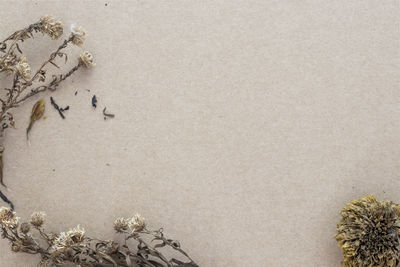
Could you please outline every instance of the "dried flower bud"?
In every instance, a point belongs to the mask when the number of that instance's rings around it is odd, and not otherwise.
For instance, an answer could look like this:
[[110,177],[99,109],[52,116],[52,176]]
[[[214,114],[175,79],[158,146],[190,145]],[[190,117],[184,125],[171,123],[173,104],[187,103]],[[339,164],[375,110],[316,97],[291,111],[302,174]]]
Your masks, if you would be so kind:
[[72,43],[77,46],[82,47],[86,38],[87,35],[85,31],[82,27],[77,27],[76,25],[72,24],[71,27],[72,39]]
[[78,226],[72,229],[67,232],[67,238],[74,243],[79,243],[83,241],[84,240],[85,230],[78,225]]
[[4,227],[11,228],[16,228],[18,225],[19,221],[19,217],[17,217],[15,212],[13,212],[10,208],[2,207],[0,209],[0,225]]
[[84,51],[79,57],[79,61],[80,59],[81,64],[87,68],[95,66],[93,55],[88,51]]
[[55,18],[50,15],[49,15],[41,18],[40,20],[42,24],[41,31],[46,34],[52,39],[55,40],[59,38],[63,33],[63,27],[61,22],[60,21],[56,21]]
[[22,247],[22,242],[19,240],[12,242],[11,245],[11,250],[14,252],[19,252]]
[[31,219],[30,222],[33,226],[37,227],[41,227],[42,226],[44,222],[44,217],[47,215],[43,212],[35,212],[31,215]]
[[66,234],[65,232],[61,232],[54,240],[53,244],[55,249],[58,250],[60,250],[66,248],[67,244],[66,246]]
[[21,232],[25,234],[29,232],[30,231],[30,227],[29,223],[24,222],[24,223],[21,224],[20,227]]
[[53,233],[48,233],[47,235],[48,239],[50,242],[54,242],[54,240],[59,236],[57,234]]
[[129,227],[128,221],[126,219],[122,218],[117,218],[114,222],[114,229],[116,232],[121,233],[127,231]]
[[129,224],[129,228],[133,231],[131,232],[138,232],[142,231],[145,227],[145,219],[138,214],[135,214],[134,217],[131,218],[128,223]]
[[21,77],[26,80],[31,78],[32,71],[30,65],[27,63],[26,58],[25,56],[21,56],[18,61],[18,62],[15,67],[16,70]]
[[338,245],[343,251],[344,255],[343,266],[350,267],[368,266],[375,267],[393,267],[400,266],[400,205],[390,202],[378,202],[374,196],[368,196],[359,200],[355,200],[348,204],[341,212],[342,219],[337,226],[337,234],[334,238],[338,241]]
[[10,72],[14,70],[13,66],[14,66],[16,59],[15,55],[3,55],[5,56],[0,56],[0,72],[1,72],[5,71]]

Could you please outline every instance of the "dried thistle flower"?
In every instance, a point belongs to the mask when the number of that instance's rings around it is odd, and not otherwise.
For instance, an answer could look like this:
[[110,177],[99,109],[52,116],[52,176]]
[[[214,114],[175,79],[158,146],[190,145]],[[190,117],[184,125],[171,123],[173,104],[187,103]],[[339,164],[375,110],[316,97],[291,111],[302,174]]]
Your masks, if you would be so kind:
[[61,22],[56,20],[53,16],[49,15],[45,16],[43,16],[40,20],[40,21],[42,24],[42,26],[41,31],[46,34],[52,39],[55,40],[59,38],[63,33],[63,27]]
[[72,24],[71,27],[72,39],[72,43],[77,46],[80,47],[82,47],[86,38],[87,35],[85,30],[81,27],[77,27],[76,25]]
[[80,62],[87,68],[89,68],[95,66],[93,55],[88,51],[84,51],[79,57]]
[[343,251],[344,255],[343,266],[350,267],[362,267],[366,266],[373,267],[393,267],[400,266],[400,206],[392,202],[378,201],[372,195],[363,198],[359,200],[355,200],[347,204],[341,212],[342,219],[337,226],[337,233],[335,236],[339,246]]
[[145,220],[141,215],[137,214],[135,214],[128,222],[129,228],[130,228],[132,232],[138,232],[142,231],[145,227]]
[[13,229],[17,227],[19,222],[19,217],[17,217],[15,212],[13,212],[10,208],[2,207],[0,209],[0,225],[3,227],[5,227]]
[[41,227],[43,225],[44,221],[44,219],[46,215],[44,212],[34,212],[31,216],[30,222],[33,226],[37,227]]
[[80,243],[84,240],[85,230],[78,225],[77,227],[73,228],[67,232],[67,240],[71,242],[72,243]]
[[54,242],[54,246],[56,250],[60,250],[82,243],[84,240],[85,230],[78,225],[78,226],[72,229],[71,229],[67,232],[62,232],[55,238]]
[[20,227],[21,232],[25,234],[29,232],[30,231],[30,227],[29,223],[24,222],[24,223],[21,224]]
[[31,78],[32,72],[30,65],[28,64],[25,56],[21,56],[18,61],[18,62],[15,67],[15,68],[18,73],[23,79],[27,80]]
[[127,220],[123,218],[117,218],[114,222],[114,230],[119,233],[122,233],[128,230],[129,226],[128,220]]

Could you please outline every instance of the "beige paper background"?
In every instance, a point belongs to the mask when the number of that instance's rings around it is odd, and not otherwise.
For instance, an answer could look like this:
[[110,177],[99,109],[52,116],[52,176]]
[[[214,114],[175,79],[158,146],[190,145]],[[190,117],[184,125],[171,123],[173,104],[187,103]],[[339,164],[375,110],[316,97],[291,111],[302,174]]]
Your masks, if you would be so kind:
[[[14,112],[18,130],[9,130],[3,142],[5,146],[5,181],[13,191],[8,193],[21,217],[28,218],[32,210],[44,210],[48,215],[48,229],[58,232],[80,224],[93,236],[113,239],[112,223],[115,217],[141,213],[152,227],[163,227],[170,236],[179,240],[201,266],[339,266],[342,256],[333,238],[339,211],[348,201],[369,194],[399,202],[400,170],[399,1],[324,1],[0,1],[0,32],[3,37],[49,13],[64,21],[66,33],[71,23],[82,24],[89,34],[86,46],[96,56],[97,68],[80,72],[53,94],[59,105],[71,105],[63,121],[49,104],[46,108],[47,119],[37,123],[31,133],[31,146],[26,143],[25,130],[34,98]],[[38,67],[40,60],[59,44],[46,37],[38,37],[22,46],[33,67]],[[10,253],[7,241],[0,241],[0,266],[35,266],[39,258]],[[116,119],[104,121],[101,111],[104,106],[116,114]],[[100,107],[94,112],[89,104],[92,94],[98,95]],[[76,60],[72,55],[70,65]]]

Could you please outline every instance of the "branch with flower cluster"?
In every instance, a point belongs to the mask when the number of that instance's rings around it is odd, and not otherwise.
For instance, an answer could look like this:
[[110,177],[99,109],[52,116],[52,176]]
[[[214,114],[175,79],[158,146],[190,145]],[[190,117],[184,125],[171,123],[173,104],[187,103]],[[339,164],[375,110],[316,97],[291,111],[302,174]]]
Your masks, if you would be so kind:
[[[69,70],[63,73],[47,77],[50,65],[60,70],[57,60],[63,58],[66,64],[68,59],[67,54],[63,52],[66,47],[71,44],[82,47],[86,38],[86,33],[81,27],[71,26],[71,33],[69,37],[63,41],[61,45],[53,52],[48,57],[34,73],[20,47],[20,43],[25,41],[30,38],[34,38],[35,34],[40,33],[47,35],[53,40],[59,39],[63,34],[63,27],[62,23],[51,16],[44,16],[37,22],[12,34],[0,43],[0,73],[4,73],[13,77],[11,86],[3,89],[7,92],[5,97],[0,97],[0,136],[2,136],[6,128],[14,128],[15,124],[11,110],[29,98],[48,90],[53,92],[64,81],[81,68],[89,68],[95,65],[93,57],[91,53],[87,51],[83,52],[78,58],[77,63]],[[0,182],[4,187],[3,178],[3,168],[2,159],[4,147],[0,146]],[[0,197],[13,208],[12,202],[0,191]]]
[[[45,221],[45,214],[42,212],[36,212],[32,214],[29,222],[20,223],[20,218],[9,208],[2,207],[0,210],[0,228],[2,232],[2,237],[8,239],[13,252],[21,252],[31,254],[37,254],[41,256],[39,266],[61,266],[67,264],[73,264],[84,267],[119,267],[131,267],[135,266],[148,267],[170,267],[174,266],[189,267],[196,267],[198,266],[181,247],[179,242],[165,237],[162,229],[154,231],[147,229],[144,218],[137,214],[131,218],[126,219],[122,218],[116,219],[114,223],[114,230],[118,233],[124,235],[122,244],[112,241],[108,241],[91,238],[87,236],[85,231],[82,227],[78,226],[66,232],[62,232],[58,234],[46,232],[43,226]],[[168,248],[180,254],[185,259],[168,258],[159,250]]]
[[[33,213],[29,222],[20,223],[20,218],[15,214],[13,203],[0,191],[0,198],[10,205],[10,208],[0,207],[0,231],[3,238],[9,240],[12,251],[38,255],[41,257],[39,266],[61,266],[67,264],[72,264],[82,267],[118,267],[171,267],[175,266],[188,267],[194,267],[198,266],[181,247],[179,242],[165,237],[162,229],[156,230],[149,230],[146,226],[145,221],[139,214],[127,219],[119,218],[114,222],[114,230],[123,237],[122,243],[106,240],[101,240],[88,237],[84,229],[78,226],[68,231],[56,234],[47,231],[43,228],[45,215],[42,211]],[[15,32],[0,43],[0,74],[5,73],[13,76],[12,85],[8,88],[3,88],[7,92],[5,97],[0,99],[0,137],[6,129],[15,125],[11,111],[26,100],[47,90],[52,91],[56,90],[60,84],[81,68],[89,68],[95,65],[92,54],[86,50],[79,56],[76,65],[66,72],[48,77],[48,67],[53,66],[60,69],[57,59],[63,58],[66,64],[68,57],[63,51],[70,44],[82,47],[86,37],[84,29],[71,25],[71,34],[41,65],[34,73],[21,49],[19,44],[39,33],[47,35],[55,41],[63,35],[63,25],[51,16],[44,16],[37,22],[21,30]],[[30,124],[27,130],[27,136],[33,122],[41,118],[44,111],[44,100],[40,100],[33,106]],[[0,184],[4,186],[3,179],[3,164],[2,160],[4,147],[0,146]],[[178,254],[181,259],[170,257],[163,253],[168,247],[173,255]]]

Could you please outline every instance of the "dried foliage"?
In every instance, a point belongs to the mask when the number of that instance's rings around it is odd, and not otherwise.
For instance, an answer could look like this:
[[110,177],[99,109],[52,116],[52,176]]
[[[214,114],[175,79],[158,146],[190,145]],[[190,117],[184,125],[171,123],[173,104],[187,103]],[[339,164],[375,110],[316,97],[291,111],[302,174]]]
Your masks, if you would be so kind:
[[[10,208],[0,207],[0,228],[3,238],[9,240],[12,251],[41,255],[39,266],[61,266],[67,264],[71,264],[83,267],[92,267],[120,266],[129,267],[133,266],[156,267],[171,266],[194,267],[198,266],[181,247],[179,242],[165,237],[162,229],[154,231],[147,229],[145,221],[140,215],[136,215],[129,219],[119,218],[114,221],[114,230],[121,235],[122,243],[106,240],[101,240],[88,237],[84,229],[78,226],[65,232],[57,233],[48,232],[44,229],[45,217],[44,212],[36,212],[32,214],[30,221],[21,223],[14,210],[12,202],[0,191],[0,196],[6,203],[10,204]],[[69,71],[48,77],[49,66],[59,68],[57,60],[63,58],[63,63],[67,62],[68,56],[62,51],[70,44],[82,47],[87,36],[85,31],[81,27],[71,26],[71,34],[43,63],[38,70],[33,72],[18,43],[34,37],[35,32],[47,35],[53,40],[59,39],[63,33],[62,23],[50,16],[44,16],[37,22],[21,30],[17,31],[0,43],[0,73],[5,73],[13,77],[12,85],[8,88],[3,88],[6,92],[5,97],[0,97],[1,107],[0,116],[1,122],[0,133],[2,137],[5,129],[15,126],[11,110],[29,98],[47,90],[52,91],[56,90],[59,85],[81,67],[88,68],[95,66],[92,54],[86,50],[77,58],[77,63]],[[45,105],[44,100],[39,100],[33,107],[27,132],[27,136],[34,122],[41,118],[44,112]],[[2,159],[4,148],[0,146],[0,184],[4,185],[3,180],[3,166]],[[52,98],[51,103],[59,112],[61,117],[69,107],[60,108]],[[166,252],[169,247],[171,253],[179,254],[180,259],[165,256],[161,251]],[[105,117],[114,117],[113,114],[106,113],[105,107],[103,113]],[[97,98],[93,96],[92,105],[96,107]]]
[[[114,223],[114,230],[119,234],[124,236],[122,244],[113,241],[96,239],[88,237],[84,229],[78,225],[77,227],[58,234],[46,232],[43,226],[45,222],[45,215],[42,211],[33,213],[29,222],[20,223],[20,219],[15,212],[8,208],[2,207],[0,210],[0,228],[2,232],[2,238],[9,239],[12,252],[21,252],[31,254],[37,254],[42,257],[38,266],[61,266],[67,264],[72,264],[84,267],[92,267],[121,266],[128,267],[132,266],[157,267],[170,266],[193,267],[198,266],[181,247],[179,242],[166,238],[162,229],[153,231],[147,229],[144,218],[137,214],[131,218],[127,219],[121,218],[116,219]],[[187,262],[173,258],[169,259],[159,251],[168,248],[178,252]]]
[[335,236],[339,246],[343,251],[344,255],[343,266],[352,267],[393,267],[400,266],[400,205],[391,202],[377,201],[374,196],[368,196],[359,200],[355,200],[347,204],[341,212],[342,219],[337,226],[337,233]]
[[[65,64],[68,60],[68,56],[63,50],[70,45],[83,46],[86,36],[86,32],[80,27],[71,27],[71,32],[68,38],[61,42],[60,46],[46,58],[37,70],[33,71],[28,61],[26,56],[21,49],[20,44],[28,39],[33,38],[38,33],[49,36],[53,40],[58,40],[63,34],[63,27],[62,23],[51,16],[44,16],[38,22],[34,23],[23,29],[16,31],[4,40],[0,42],[0,74],[12,75],[12,84],[6,88],[2,88],[6,93],[0,97],[0,103],[1,107],[0,114],[0,136],[2,136],[6,128],[13,128],[15,124],[12,109],[17,107],[23,102],[31,97],[48,90],[52,91],[56,90],[58,86],[80,68],[88,68],[95,65],[93,57],[91,53],[87,51],[82,52],[81,55],[77,56],[75,65],[70,69],[57,74],[50,75],[51,68],[60,70],[59,61]],[[33,107],[29,125],[27,129],[27,136],[34,122],[42,117],[44,110],[44,101],[38,101]],[[4,147],[0,147],[0,184],[4,185],[3,180],[3,164],[2,162]],[[13,208],[12,202],[0,191],[0,198],[9,204]]]
[[43,115],[45,110],[45,102],[42,98],[41,100],[37,101],[33,107],[32,109],[29,126],[28,127],[26,132],[27,136],[27,140],[28,139],[28,135],[35,121],[39,120]]

